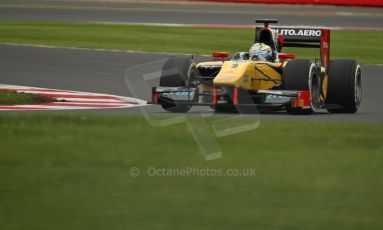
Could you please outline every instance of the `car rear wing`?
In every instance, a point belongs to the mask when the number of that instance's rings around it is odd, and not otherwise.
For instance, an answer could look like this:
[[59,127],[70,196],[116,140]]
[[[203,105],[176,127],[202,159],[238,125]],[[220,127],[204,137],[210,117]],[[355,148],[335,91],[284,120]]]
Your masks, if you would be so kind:
[[265,29],[270,29],[276,31],[278,35],[282,35],[282,39],[278,39],[281,41],[283,47],[292,47],[315,48],[320,48],[320,53],[322,65],[327,68],[329,63],[330,55],[330,30],[325,28],[305,27],[282,27],[275,26],[277,27],[256,27],[255,36],[255,41],[257,41],[258,36],[260,32]]

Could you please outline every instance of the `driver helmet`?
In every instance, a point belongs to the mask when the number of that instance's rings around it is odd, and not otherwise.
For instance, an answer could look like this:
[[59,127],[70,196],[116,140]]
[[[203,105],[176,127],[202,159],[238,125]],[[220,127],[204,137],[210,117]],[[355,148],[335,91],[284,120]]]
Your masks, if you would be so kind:
[[265,61],[273,61],[272,52],[272,51],[271,47],[263,43],[256,43],[250,48],[249,53],[252,60]]

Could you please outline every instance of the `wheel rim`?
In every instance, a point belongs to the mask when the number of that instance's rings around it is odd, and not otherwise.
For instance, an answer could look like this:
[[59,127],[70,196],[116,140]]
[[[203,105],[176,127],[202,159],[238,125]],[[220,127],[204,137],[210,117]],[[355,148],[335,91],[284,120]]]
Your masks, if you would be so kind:
[[310,71],[310,77],[309,88],[311,100],[311,109],[314,111],[319,110],[318,105],[320,97],[320,80],[315,70],[315,66],[313,65],[312,64]]
[[198,80],[196,76],[196,71],[195,64],[191,64],[193,65],[190,65],[188,72],[188,77],[186,81],[186,87],[193,87],[197,86],[198,82]]
[[361,102],[362,92],[362,88],[361,71],[359,64],[356,69],[355,76],[355,104],[358,108],[360,104]]

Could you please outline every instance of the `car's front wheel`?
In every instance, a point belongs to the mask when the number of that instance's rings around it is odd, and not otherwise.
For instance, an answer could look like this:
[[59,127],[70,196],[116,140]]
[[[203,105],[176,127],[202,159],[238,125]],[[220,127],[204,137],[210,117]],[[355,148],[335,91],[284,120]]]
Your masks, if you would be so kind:
[[[175,56],[169,58],[164,64],[163,66],[159,85],[163,87],[190,87],[195,85],[197,74],[196,64],[191,57],[179,56]],[[169,112],[178,113],[183,113],[187,112],[191,109],[192,105],[179,103],[172,101],[164,101],[160,103],[163,109]]]
[[309,90],[311,99],[310,108],[306,109],[298,108],[287,108],[288,113],[293,114],[310,114],[317,111],[320,107],[320,103],[321,85],[320,76],[316,66],[312,61],[308,60],[302,60],[298,59],[289,61],[286,66],[283,75],[283,85],[285,90]]

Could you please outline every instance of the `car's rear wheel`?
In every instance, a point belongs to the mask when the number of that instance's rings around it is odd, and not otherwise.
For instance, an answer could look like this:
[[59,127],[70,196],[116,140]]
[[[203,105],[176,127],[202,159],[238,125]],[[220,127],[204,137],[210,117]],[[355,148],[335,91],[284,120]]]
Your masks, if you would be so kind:
[[[195,86],[196,82],[197,72],[196,65],[191,57],[178,56],[174,56],[169,58],[163,65],[160,79],[159,85],[163,87],[190,87]],[[184,113],[189,111],[192,106],[188,104],[174,102],[174,101],[163,101],[160,103],[163,109],[169,112],[180,113]]]
[[287,108],[288,113],[293,114],[310,114],[317,111],[320,107],[320,101],[321,87],[320,76],[315,65],[312,61],[308,60],[302,60],[298,59],[289,61],[286,66],[283,75],[283,85],[285,90],[309,90],[311,99],[310,108],[306,109],[298,108]]
[[362,74],[360,65],[354,60],[332,60],[329,65],[328,70],[328,85],[327,98],[326,103],[331,104],[335,104],[341,107],[326,109],[332,113],[355,113],[358,109],[361,102],[362,96]]

